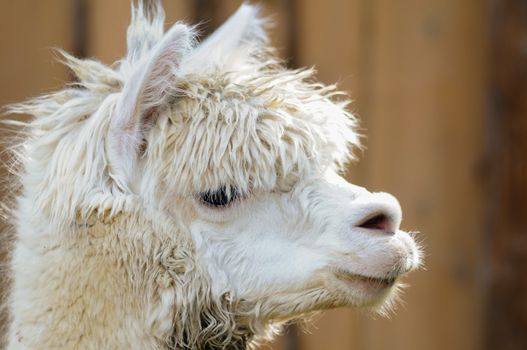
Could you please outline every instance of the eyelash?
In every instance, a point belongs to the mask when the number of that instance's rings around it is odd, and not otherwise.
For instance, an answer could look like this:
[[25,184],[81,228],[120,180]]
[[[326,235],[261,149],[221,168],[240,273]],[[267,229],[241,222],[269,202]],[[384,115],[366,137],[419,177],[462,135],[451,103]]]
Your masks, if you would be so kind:
[[223,186],[215,190],[210,190],[200,193],[199,196],[200,201],[207,206],[214,208],[221,208],[229,206],[237,200],[239,196],[238,190],[234,187],[228,186]]

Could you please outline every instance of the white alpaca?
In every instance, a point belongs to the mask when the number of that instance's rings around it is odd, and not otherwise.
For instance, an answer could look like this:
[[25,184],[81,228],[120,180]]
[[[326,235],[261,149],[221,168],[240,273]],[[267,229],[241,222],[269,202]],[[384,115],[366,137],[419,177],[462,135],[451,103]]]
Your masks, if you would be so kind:
[[318,310],[344,306],[384,306],[393,296],[402,275],[418,266],[421,255],[412,238],[400,229],[401,209],[396,199],[385,193],[372,193],[344,181],[336,172],[349,157],[349,148],[358,145],[354,119],[343,102],[334,101],[335,88],[313,82],[311,70],[286,70],[273,56],[256,8],[244,4],[220,29],[199,45],[191,28],[179,22],[163,35],[163,12],[158,2],[145,8],[140,2],[128,31],[128,55],[113,68],[92,60],[80,60],[65,54],[65,59],[80,81],[63,90],[11,108],[11,112],[31,114],[36,118],[24,125],[27,136],[20,149],[22,191],[17,200],[15,219],[17,238],[12,264],[14,282],[9,303],[12,318],[7,349],[243,349],[271,336],[282,323]]

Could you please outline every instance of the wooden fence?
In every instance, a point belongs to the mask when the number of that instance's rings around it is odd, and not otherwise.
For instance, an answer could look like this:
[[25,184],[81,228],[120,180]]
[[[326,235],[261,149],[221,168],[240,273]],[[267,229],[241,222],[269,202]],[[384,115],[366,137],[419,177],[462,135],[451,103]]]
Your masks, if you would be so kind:
[[[347,175],[350,180],[371,189],[390,192],[400,199],[404,214],[403,228],[420,231],[419,237],[426,249],[426,269],[409,276],[403,304],[391,318],[386,319],[347,309],[325,312],[309,325],[291,328],[284,337],[271,346],[275,350],[354,349],[425,349],[429,350],[512,349],[527,348],[527,166],[527,23],[527,4],[520,0],[346,0],[262,0],[264,12],[274,18],[273,42],[290,66],[316,66],[321,80],[328,83],[336,82],[356,100],[352,108],[362,119],[366,149],[360,162],[350,167]],[[82,56],[96,57],[109,64],[123,55],[129,12],[129,0],[17,0],[0,3],[0,105],[43,93],[59,86],[69,78],[67,71],[53,59],[52,47],[61,47]],[[192,22],[201,21],[204,33],[214,28],[239,6],[240,0],[164,0],[168,24],[180,19]]]

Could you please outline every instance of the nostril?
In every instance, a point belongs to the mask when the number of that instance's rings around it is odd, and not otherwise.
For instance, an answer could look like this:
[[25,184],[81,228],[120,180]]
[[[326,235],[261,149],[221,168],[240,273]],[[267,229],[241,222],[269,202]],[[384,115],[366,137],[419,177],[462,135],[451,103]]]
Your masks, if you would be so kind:
[[390,220],[387,215],[383,214],[384,213],[379,213],[367,219],[362,223],[356,226],[367,229],[373,229],[377,230],[388,231],[389,227],[389,222]]
[[354,201],[352,208],[353,226],[358,229],[367,229],[373,231],[380,231],[389,234],[397,232],[402,218],[401,208],[399,203],[396,198],[386,193],[373,193],[373,194],[361,196]]

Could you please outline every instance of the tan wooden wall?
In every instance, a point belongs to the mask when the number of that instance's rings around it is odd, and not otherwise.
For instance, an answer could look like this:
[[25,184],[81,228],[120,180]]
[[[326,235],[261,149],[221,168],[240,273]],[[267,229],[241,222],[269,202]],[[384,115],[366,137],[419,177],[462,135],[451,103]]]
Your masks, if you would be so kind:
[[[324,0],[262,0],[265,14],[274,14],[276,26],[271,37],[291,66],[316,66],[321,80],[328,83],[338,81],[342,89],[349,91],[355,102],[352,108],[362,119],[366,147],[360,163],[350,166],[347,176],[350,180],[373,190],[390,192],[400,199],[404,214],[403,228],[422,232],[418,236],[426,251],[426,269],[415,273],[406,280],[411,286],[404,294],[404,302],[388,320],[355,310],[341,309],[324,313],[308,325],[291,329],[289,335],[273,344],[273,349],[304,350],[320,349],[465,350],[486,348],[484,330],[492,329],[492,320],[488,320],[487,303],[490,282],[489,238],[493,233],[489,227],[489,171],[489,134],[487,120],[491,87],[491,37],[493,8],[489,1],[479,0]],[[111,63],[124,53],[126,28],[129,17],[129,0],[85,0],[85,36],[74,30],[80,19],[73,16],[75,0],[18,0],[0,2],[0,105],[33,96],[58,86],[70,77],[64,68],[54,62],[50,46],[78,51],[82,45],[82,53]],[[202,26],[208,32],[234,11],[241,0],[164,0],[168,23],[183,19],[189,21],[211,19]],[[309,333],[299,331],[306,327]]]

